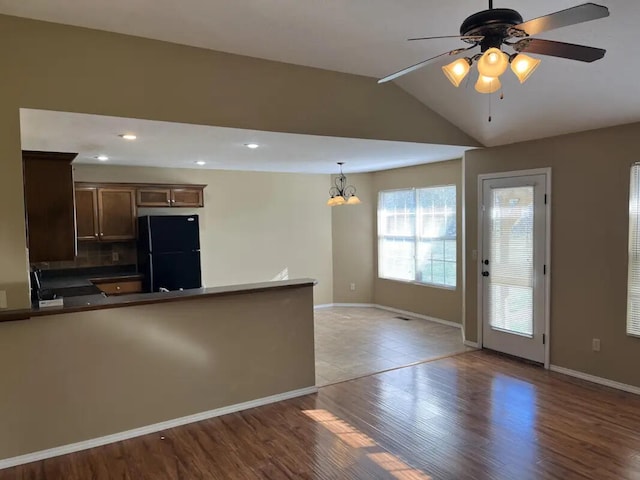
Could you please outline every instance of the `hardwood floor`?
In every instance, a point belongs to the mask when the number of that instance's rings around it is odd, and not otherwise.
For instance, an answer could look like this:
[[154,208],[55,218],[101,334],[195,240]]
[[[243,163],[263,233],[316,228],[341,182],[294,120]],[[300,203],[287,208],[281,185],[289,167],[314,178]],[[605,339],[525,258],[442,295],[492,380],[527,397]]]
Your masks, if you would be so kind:
[[640,478],[640,398],[550,372],[487,352],[477,351],[321,388],[319,394],[295,399],[45,461],[0,471],[0,480],[205,479],[396,479],[405,480],[444,479],[633,479]]

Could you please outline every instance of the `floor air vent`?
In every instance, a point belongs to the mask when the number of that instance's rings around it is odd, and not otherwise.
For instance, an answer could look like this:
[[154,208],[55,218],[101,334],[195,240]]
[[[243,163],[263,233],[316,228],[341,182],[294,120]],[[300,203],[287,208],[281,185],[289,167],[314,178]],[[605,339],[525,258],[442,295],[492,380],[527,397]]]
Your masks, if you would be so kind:
[[410,321],[414,319],[408,317],[402,316],[395,316],[394,318],[406,321]]

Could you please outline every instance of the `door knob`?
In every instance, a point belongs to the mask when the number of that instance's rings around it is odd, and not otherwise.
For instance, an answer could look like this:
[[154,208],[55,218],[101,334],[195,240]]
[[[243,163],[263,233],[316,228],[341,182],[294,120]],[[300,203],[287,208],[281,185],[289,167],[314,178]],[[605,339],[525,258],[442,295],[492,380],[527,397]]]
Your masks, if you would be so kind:
[[482,276],[487,277],[489,276],[489,272],[487,271],[483,271],[482,274]]

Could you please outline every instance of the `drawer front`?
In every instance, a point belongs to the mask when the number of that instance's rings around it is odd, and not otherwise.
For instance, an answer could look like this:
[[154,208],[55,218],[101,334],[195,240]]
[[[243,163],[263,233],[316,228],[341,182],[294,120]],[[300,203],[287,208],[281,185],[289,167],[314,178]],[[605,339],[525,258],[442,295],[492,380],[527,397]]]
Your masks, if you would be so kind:
[[134,293],[142,293],[142,284],[141,280],[134,280],[132,281],[113,282],[105,283],[97,283],[96,285],[100,290],[108,295],[114,295]]

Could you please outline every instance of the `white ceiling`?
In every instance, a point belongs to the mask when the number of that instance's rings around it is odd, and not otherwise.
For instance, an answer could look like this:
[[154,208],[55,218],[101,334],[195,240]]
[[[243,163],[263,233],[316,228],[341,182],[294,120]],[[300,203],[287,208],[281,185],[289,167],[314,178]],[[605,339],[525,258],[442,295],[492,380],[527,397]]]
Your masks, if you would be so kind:
[[[464,44],[454,39],[425,42],[405,42],[411,36],[456,34],[465,17],[488,6],[485,0],[225,0],[0,0],[0,12],[10,14],[153,38],[229,52],[375,77],[381,77],[409,65]],[[609,51],[603,60],[588,64],[547,57],[529,81],[521,87],[509,72],[505,76],[505,99],[500,101],[495,97],[491,109],[493,121],[488,123],[489,97],[475,93],[473,84],[454,89],[442,75],[437,64],[404,77],[397,83],[428,106],[486,145],[501,144],[640,120],[640,97],[637,93],[639,62],[630,61],[637,38],[637,26],[640,22],[640,2],[635,0],[595,0],[611,9],[611,17],[546,33],[540,37],[605,48]],[[496,0],[494,6],[518,9],[525,20],[579,4],[584,0]]]
[[[345,161],[344,173],[374,171],[459,158],[468,147],[330,137],[258,131],[72,113],[27,109],[20,109],[22,149],[29,150],[79,152],[76,163],[90,164],[261,171],[317,173],[329,174],[338,172],[337,161]],[[119,135],[133,132],[138,138],[133,141],[124,140]],[[97,161],[97,155],[107,155],[109,160],[104,162]],[[256,149],[246,148],[246,143],[256,143],[261,146]],[[207,165],[197,166],[196,161],[205,161]]]

